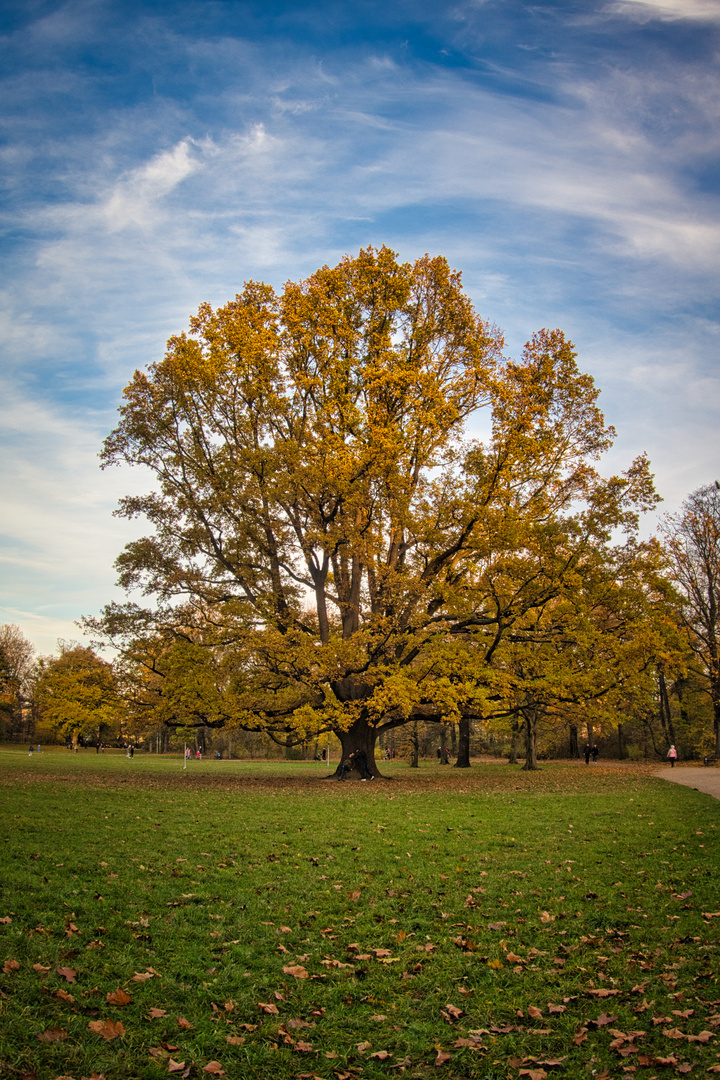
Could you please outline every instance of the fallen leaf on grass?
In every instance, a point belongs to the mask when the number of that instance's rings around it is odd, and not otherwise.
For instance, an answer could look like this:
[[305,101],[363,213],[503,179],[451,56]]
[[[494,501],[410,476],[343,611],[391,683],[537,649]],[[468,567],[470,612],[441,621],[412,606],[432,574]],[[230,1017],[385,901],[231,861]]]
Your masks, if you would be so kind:
[[283,972],[297,979],[307,979],[309,975],[306,969],[301,965],[283,966]]
[[68,1034],[65,1029],[57,1027],[57,1028],[48,1029],[42,1032],[37,1034],[37,1039],[42,1042],[49,1042],[62,1041],[68,1038]]
[[386,1020],[389,1018],[385,1015],[381,1014],[377,1014],[370,1017],[371,1022],[381,1022]]
[[542,1017],[542,1011],[536,1007],[532,1006],[528,1006],[528,1014],[531,1018],[538,1019]]
[[603,1027],[615,1022],[618,1018],[618,1014],[607,1015],[604,1011],[597,1019],[588,1021],[588,1026]]
[[224,1071],[220,1063],[214,1060],[203,1067],[203,1071],[212,1075],[217,1075],[219,1076],[224,1075]]
[[693,1042],[707,1043],[711,1038],[715,1037],[714,1033],[707,1031],[702,1031],[697,1035],[687,1035],[688,1042],[695,1043]]
[[189,1022],[186,1018],[182,1017],[178,1017],[177,1022],[179,1026],[187,1030],[191,1030],[193,1026],[191,1022]]
[[43,974],[47,974],[50,970],[50,966],[46,966],[38,963],[32,965],[34,971]]
[[384,1050],[380,1050],[371,1054],[370,1058],[379,1060],[380,1061],[384,1061],[393,1056],[392,1054]]
[[672,1039],[683,1039],[686,1037],[683,1032],[676,1028],[670,1029],[666,1028],[662,1030],[662,1034],[666,1037]]
[[226,1042],[231,1045],[242,1045],[245,1041],[245,1036],[236,1036],[230,1035],[226,1037]]
[[551,1003],[548,1003],[548,1009],[549,1013],[554,1014],[561,1014],[565,1012],[567,1007],[564,1005],[559,1005]]
[[286,1021],[286,1026],[294,1030],[303,1029],[310,1029],[316,1026],[315,1022],[309,1022],[299,1018],[293,1018]]
[[121,988],[119,988],[113,992],[109,992],[106,996],[106,1000],[108,1004],[120,1006],[124,1006],[128,1004],[132,1001],[132,996]]
[[9,959],[4,962],[3,968],[3,972],[7,975],[9,975],[20,968],[20,963],[13,959]]
[[296,1051],[303,1052],[312,1052],[312,1044],[301,1040],[298,1040],[294,1048]]
[[8,916],[0,918],[0,924],[10,925],[12,922],[12,918]]
[[67,967],[56,968],[57,974],[66,979],[67,982],[71,983],[75,983],[77,974],[77,970]]
[[452,1055],[448,1052],[440,1050],[438,1053],[434,1063],[437,1067],[445,1064],[450,1060]]
[[185,1061],[179,1062],[175,1061],[170,1057],[168,1065],[168,1073],[180,1072],[184,1070],[185,1066]]
[[266,1003],[258,1002],[257,1007],[261,1009],[265,1013],[271,1015],[279,1015],[279,1011],[277,1007],[274,1003]]
[[166,1010],[158,1008],[152,1007],[148,1014],[150,1019],[155,1019],[163,1017],[167,1014]]
[[611,996],[615,996],[619,995],[619,991],[616,989],[611,989],[602,988],[598,989],[589,989],[585,991],[587,994],[601,998],[605,998]]
[[531,1080],[546,1080],[548,1074],[544,1069],[541,1068],[537,1069],[528,1069],[520,1070],[519,1075],[521,1077],[527,1077]]
[[65,1002],[73,1005],[75,1000],[73,995],[62,989],[60,989],[55,992],[53,996],[57,999]]
[[88,1024],[88,1029],[102,1036],[107,1042],[125,1034],[125,1029],[120,1021],[115,1022],[108,1019],[104,1020],[90,1021]]

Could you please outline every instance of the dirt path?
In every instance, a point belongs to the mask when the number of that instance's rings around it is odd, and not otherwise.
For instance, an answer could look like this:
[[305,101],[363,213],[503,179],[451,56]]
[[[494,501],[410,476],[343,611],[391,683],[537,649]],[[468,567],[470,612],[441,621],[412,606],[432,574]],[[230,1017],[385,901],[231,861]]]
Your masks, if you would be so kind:
[[653,774],[662,779],[687,786],[708,794],[720,800],[720,769],[710,766],[677,766],[673,768],[666,766]]

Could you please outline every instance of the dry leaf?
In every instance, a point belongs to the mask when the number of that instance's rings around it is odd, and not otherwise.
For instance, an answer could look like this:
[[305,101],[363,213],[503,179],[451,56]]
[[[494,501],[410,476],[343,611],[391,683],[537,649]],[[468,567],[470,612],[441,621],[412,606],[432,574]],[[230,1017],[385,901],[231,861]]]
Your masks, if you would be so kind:
[[440,1050],[438,1053],[434,1063],[437,1067],[445,1064],[450,1060],[452,1055],[448,1052]]
[[0,924],[4,924],[9,925],[12,923],[12,918],[8,916],[0,918]]
[[64,1041],[69,1035],[65,1029],[57,1027],[57,1028],[48,1029],[42,1032],[37,1034],[38,1041],[47,1042]]
[[193,1026],[191,1022],[189,1022],[186,1018],[182,1017],[178,1017],[177,1022],[179,1026],[187,1030],[191,1030]]
[[363,1041],[363,1042],[356,1044],[356,1048],[359,1053],[363,1053],[371,1047],[371,1043],[367,1041]]
[[283,972],[297,979],[307,979],[309,976],[307,970],[301,965],[283,966]]
[[9,975],[20,968],[20,963],[13,959],[9,959],[4,962],[3,968],[3,972],[7,975]]
[[220,1063],[214,1060],[209,1062],[205,1067],[204,1065],[203,1071],[212,1075],[217,1075],[219,1076],[224,1075],[224,1071]]
[[166,1010],[158,1008],[152,1007],[149,1012],[149,1019],[155,1019],[163,1017],[167,1014]]
[[120,1021],[115,1022],[108,1019],[106,1020],[90,1021],[88,1024],[88,1029],[102,1036],[107,1042],[125,1034],[125,1029]]
[[534,1006],[528,1006],[528,1015],[534,1019],[538,1019],[542,1017],[542,1011]]
[[521,1077],[527,1077],[531,1080],[546,1080],[548,1074],[544,1069],[541,1068],[537,1069],[528,1069],[520,1070],[519,1075]]
[[263,1003],[260,1002],[256,1005],[265,1013],[271,1015],[279,1015],[279,1011],[277,1007],[274,1003]]
[[73,995],[62,989],[60,989],[55,992],[53,996],[57,999],[64,1001],[70,1004],[74,1004],[75,999],[74,999]]
[[371,1054],[370,1058],[379,1060],[380,1061],[384,1061],[393,1056],[392,1054],[384,1050],[380,1050]]
[[231,1045],[242,1045],[245,1041],[245,1036],[238,1036],[230,1035],[226,1037],[226,1042]]
[[75,983],[77,974],[76,970],[66,967],[62,967],[60,968],[56,968],[56,973],[65,978],[67,982],[71,983]]
[[47,974],[50,970],[50,966],[46,966],[38,963],[33,965],[33,970],[39,973],[43,974]]
[[301,1040],[298,1040],[294,1047],[296,1051],[303,1052],[312,1052],[312,1044]]
[[170,1058],[168,1064],[168,1072],[171,1073],[183,1071],[185,1067],[185,1061],[177,1062]]
[[120,987],[116,991],[108,993],[106,996],[106,1000],[108,1004],[120,1006],[124,1006],[128,1004],[132,1001],[132,996]]

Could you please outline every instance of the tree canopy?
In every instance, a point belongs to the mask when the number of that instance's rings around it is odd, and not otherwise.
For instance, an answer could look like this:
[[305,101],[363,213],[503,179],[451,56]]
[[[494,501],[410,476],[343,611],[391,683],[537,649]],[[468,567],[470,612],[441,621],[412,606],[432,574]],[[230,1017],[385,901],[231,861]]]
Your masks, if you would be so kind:
[[701,681],[712,703],[715,744],[715,754],[720,758],[720,487],[717,482],[694,491],[684,503],[681,512],[667,519],[665,534],[673,575],[682,593],[682,616],[695,658],[692,668]]
[[[598,391],[560,330],[542,330],[531,338],[520,361],[505,359],[500,331],[477,315],[446,259],[426,257],[405,264],[385,248],[365,250],[276,293],[266,284],[251,282],[224,308],[202,305],[188,332],[171,339],[164,359],[135,375],[124,393],[120,423],[104,444],[103,463],[142,466],[156,478],[152,492],[122,500],[120,515],[146,517],[152,532],[127,546],[117,561],[121,585],[155,599],[153,604],[111,605],[89,625],[102,640],[119,645],[136,677],[135,702],[171,723],[242,726],[294,739],[332,728],[347,749],[363,747],[371,758],[377,734],[414,719],[468,721],[606,699],[650,667],[662,627],[654,617],[659,595],[658,550],[637,540],[638,515],[657,503],[647,460],[639,457],[623,475],[604,479],[592,464],[610,447],[613,435],[597,405]],[[468,438],[467,422],[485,408],[490,434],[484,442]]]
[[90,648],[77,644],[60,642],[60,656],[41,659],[36,690],[36,700],[42,720],[58,734],[76,744],[79,736],[88,736],[97,741],[119,734],[122,705],[118,692],[112,665],[99,657]]

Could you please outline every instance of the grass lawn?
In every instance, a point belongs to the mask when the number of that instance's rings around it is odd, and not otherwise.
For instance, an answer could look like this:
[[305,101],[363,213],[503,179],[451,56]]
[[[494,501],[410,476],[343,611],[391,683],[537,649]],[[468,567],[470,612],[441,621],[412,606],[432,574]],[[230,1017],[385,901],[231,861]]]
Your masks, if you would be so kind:
[[644,767],[552,763],[532,775],[504,764],[482,763],[465,772],[431,763],[412,771],[402,762],[383,763],[392,780],[369,783],[325,781],[326,768],[315,763],[183,762],[174,758],[49,751],[31,758],[21,748],[0,748],[0,802],[4,826],[0,854],[0,1075],[41,1080],[223,1075],[232,1078],[478,1077],[497,1078],[704,1076],[720,1071],[720,801],[652,777]]

